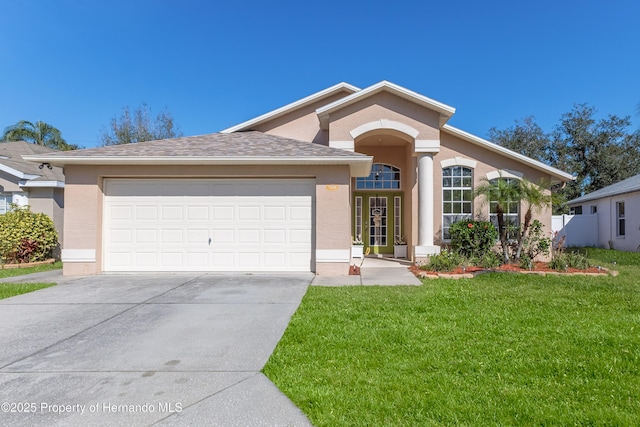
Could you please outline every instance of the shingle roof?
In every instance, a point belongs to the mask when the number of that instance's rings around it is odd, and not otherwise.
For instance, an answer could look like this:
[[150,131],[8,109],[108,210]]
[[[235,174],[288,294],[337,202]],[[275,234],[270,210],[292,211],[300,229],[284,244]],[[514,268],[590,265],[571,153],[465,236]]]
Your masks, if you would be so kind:
[[0,164],[4,165],[10,168],[28,175],[40,175],[31,181],[55,181],[64,182],[64,177],[62,169],[57,167],[39,169],[39,165],[23,159],[22,155],[37,155],[58,153],[59,151],[46,147],[23,141],[12,141],[8,142],[0,142]]
[[225,134],[219,133],[144,142],[51,153],[50,158],[63,157],[118,157],[122,156],[157,157],[205,157],[209,158],[238,157],[360,157],[364,155],[321,145],[263,133],[254,131]]
[[569,205],[580,203],[597,199],[619,195],[636,191],[640,191],[640,174],[639,174],[619,182],[574,199],[568,202]]
[[75,164],[93,164],[166,165],[170,164],[179,165],[215,164],[220,165],[301,165],[313,164],[336,165],[349,165],[352,176],[367,176],[370,171],[372,157],[358,153],[255,131],[226,134],[218,133],[128,144],[28,156],[24,159],[36,162],[44,162],[60,166]]

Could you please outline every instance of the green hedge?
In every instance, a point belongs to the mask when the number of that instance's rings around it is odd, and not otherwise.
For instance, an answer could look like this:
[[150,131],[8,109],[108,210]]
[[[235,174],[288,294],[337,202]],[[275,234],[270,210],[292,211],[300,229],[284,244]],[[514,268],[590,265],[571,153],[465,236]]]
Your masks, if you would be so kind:
[[10,212],[0,215],[0,263],[23,263],[41,261],[51,257],[53,249],[58,245],[58,236],[53,222],[50,217],[45,214],[32,212],[29,206],[18,206],[12,203]]

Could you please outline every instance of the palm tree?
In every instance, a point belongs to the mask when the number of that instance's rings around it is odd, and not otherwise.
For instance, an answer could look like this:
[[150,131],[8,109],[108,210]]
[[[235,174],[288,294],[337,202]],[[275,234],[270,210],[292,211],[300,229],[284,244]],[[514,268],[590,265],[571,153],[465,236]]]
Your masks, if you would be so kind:
[[24,120],[22,120],[14,125],[7,127],[2,137],[2,141],[25,141],[51,148],[61,150],[71,150],[79,148],[75,145],[69,144],[62,138],[61,131],[54,127],[44,122],[40,121],[34,123]]
[[533,215],[534,210],[539,211],[544,208],[552,207],[552,195],[547,191],[551,186],[550,181],[541,180],[539,184],[535,184],[525,179],[521,179],[519,187],[519,193],[520,199],[524,204],[526,208],[523,226],[518,241],[517,250],[514,258],[519,261],[523,248],[524,242],[527,236]]
[[481,183],[474,189],[474,198],[483,196],[487,202],[495,202],[499,236],[503,254],[503,259],[504,263],[509,263],[509,258],[507,236],[507,227],[505,226],[504,215],[508,208],[509,204],[520,200],[520,187],[517,181],[513,180],[509,180],[500,176],[499,178],[490,180],[485,177],[481,179]]

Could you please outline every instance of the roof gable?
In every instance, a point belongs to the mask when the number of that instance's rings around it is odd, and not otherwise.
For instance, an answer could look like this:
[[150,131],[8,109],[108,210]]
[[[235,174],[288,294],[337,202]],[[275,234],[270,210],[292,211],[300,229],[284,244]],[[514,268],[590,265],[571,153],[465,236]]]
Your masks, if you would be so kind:
[[345,95],[359,91],[360,89],[345,82],[341,82],[323,90],[296,101],[234,126],[224,129],[219,133],[229,133],[248,130],[256,126],[284,115],[308,105],[344,91]]
[[640,191],[640,174],[639,174],[613,184],[572,200],[568,202],[569,205],[603,198],[616,196],[622,194],[638,191]]
[[318,116],[321,124],[321,128],[326,130],[328,127],[330,114],[341,109],[367,98],[382,92],[387,92],[400,97],[428,109],[436,112],[440,114],[440,126],[444,125],[455,112],[455,108],[417,93],[405,88],[387,81],[382,81],[377,83],[316,110]]

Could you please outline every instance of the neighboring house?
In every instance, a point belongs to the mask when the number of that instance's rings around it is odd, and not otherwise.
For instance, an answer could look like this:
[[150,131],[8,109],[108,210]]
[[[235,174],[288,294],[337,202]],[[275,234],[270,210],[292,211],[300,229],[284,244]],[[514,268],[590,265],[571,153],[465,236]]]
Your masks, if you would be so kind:
[[45,213],[52,219],[58,232],[61,243],[63,236],[64,182],[64,175],[61,167],[44,165],[41,169],[38,164],[23,159],[22,155],[46,155],[57,152],[56,150],[23,141],[0,142],[0,214],[6,213],[11,203],[23,206],[29,205],[32,211]]
[[[640,251],[640,174],[572,200],[568,202],[571,214],[576,216],[571,220],[573,222],[581,216],[594,215],[597,227],[584,227],[575,230],[581,234],[590,236],[593,241],[597,242],[597,246],[626,251]],[[567,241],[571,241],[571,233],[567,232]]]
[[[538,180],[545,178],[558,183],[573,179],[570,175],[446,124],[456,109],[385,81],[361,90],[344,82],[215,134],[31,156],[32,161],[64,166],[66,175],[65,248],[63,252],[64,274],[89,274],[124,271],[311,271],[320,274],[348,274],[352,239],[361,238],[374,254],[392,254],[395,238],[406,238],[409,258],[417,261],[440,251],[439,243],[447,241],[449,224],[474,215],[490,217],[490,204],[472,200],[472,189],[483,177]],[[551,211],[540,213],[540,218],[550,232]],[[512,206],[510,219],[518,221],[523,212]]]

